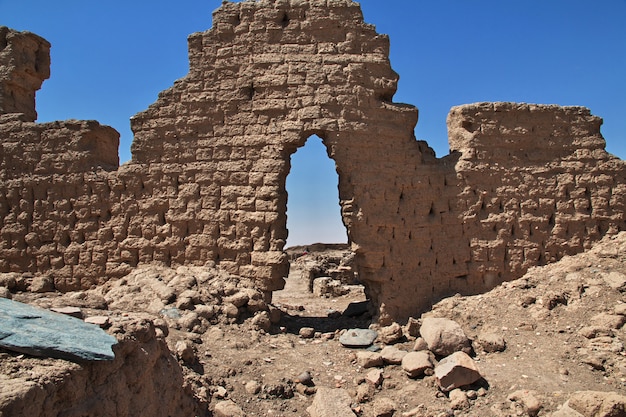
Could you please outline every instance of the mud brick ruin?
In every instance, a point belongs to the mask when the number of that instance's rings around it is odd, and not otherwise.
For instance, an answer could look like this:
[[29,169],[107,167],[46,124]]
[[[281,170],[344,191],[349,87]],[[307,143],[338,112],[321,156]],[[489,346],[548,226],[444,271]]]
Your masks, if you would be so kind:
[[603,236],[626,229],[626,167],[623,161],[605,152],[600,120],[585,108],[507,103],[477,103],[452,108],[448,118],[450,154],[438,159],[427,143],[414,139],[417,108],[392,102],[398,78],[388,62],[389,39],[364,22],[359,4],[348,0],[266,0],[224,4],[214,13],[212,30],[189,35],[190,73],[161,94],[155,103],[131,119],[134,136],[131,162],[118,166],[119,133],[92,120],[35,124],[35,92],[49,75],[49,43],[34,34],[0,29],[0,271],[52,275],[56,290],[66,291],[89,288],[124,275],[140,264],[216,266],[240,276],[267,295],[282,287],[290,265],[283,251],[287,237],[285,180],[290,168],[290,157],[312,134],[321,137],[338,172],[341,212],[360,278],[384,322],[419,314],[444,295],[483,292],[503,281],[519,277],[532,266],[545,264],[584,250]]

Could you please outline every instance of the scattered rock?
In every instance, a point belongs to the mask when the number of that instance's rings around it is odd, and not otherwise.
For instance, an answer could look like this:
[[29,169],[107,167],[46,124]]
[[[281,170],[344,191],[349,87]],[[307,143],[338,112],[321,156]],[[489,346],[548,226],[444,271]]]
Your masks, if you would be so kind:
[[257,328],[268,332],[271,328],[272,324],[269,313],[266,311],[260,311],[251,319],[251,323]]
[[[373,383],[362,383],[357,387],[356,398],[357,403],[363,403],[371,400],[374,395],[376,388]],[[364,381],[367,382],[367,380]]]
[[463,390],[456,388],[449,392],[450,406],[453,410],[460,410],[469,408],[470,404],[467,394]]
[[475,382],[482,378],[479,370],[472,358],[464,352],[456,352],[441,360],[434,369],[434,373],[437,379],[439,385],[443,391],[449,391]]
[[312,404],[307,409],[307,410],[311,417],[356,417],[351,408],[352,399],[347,391],[341,388],[335,389],[320,387],[317,391]]
[[412,317],[409,317],[407,323],[404,328],[404,333],[409,336],[413,338],[415,338],[419,337],[420,325],[420,321]]
[[340,336],[339,341],[343,346],[348,347],[367,347],[371,345],[374,341],[378,335],[376,331],[368,329],[349,329]]
[[193,300],[191,298],[183,297],[179,297],[176,301],[175,306],[180,310],[191,310],[194,306]]
[[222,310],[226,317],[231,318],[237,318],[239,315],[239,310],[237,306],[231,303],[226,303],[226,304],[222,306]]
[[364,368],[378,367],[383,365],[383,359],[380,353],[376,352],[364,351],[360,351],[356,353],[356,359],[357,363]]
[[402,328],[399,324],[394,322],[391,325],[380,328],[378,332],[378,340],[382,343],[389,345],[397,342],[403,337],[403,333]]
[[54,281],[51,276],[45,276],[39,275],[32,278],[29,289],[31,292],[38,293],[50,292],[55,290]]
[[228,391],[224,387],[220,386],[217,386],[214,391],[213,396],[218,399],[224,399],[228,395]]
[[83,314],[80,308],[75,307],[71,307],[65,306],[67,307],[53,307],[49,309],[54,312],[58,313],[81,319],[83,318]]
[[186,311],[178,321],[182,329],[199,333],[203,330],[200,327],[201,323],[198,314],[192,311]]
[[187,340],[180,340],[176,342],[175,349],[177,356],[184,362],[188,364],[193,364],[196,360],[196,354],[193,343]]
[[254,395],[258,394],[261,390],[262,386],[259,382],[255,380],[250,380],[252,381],[247,382],[245,386],[245,391],[250,395]]
[[371,370],[367,373],[365,378],[367,382],[368,382],[373,385],[373,386],[378,387],[382,384],[383,380],[383,371],[380,369],[376,368]]
[[297,382],[295,388],[297,392],[303,395],[312,395],[316,393],[318,389],[314,386],[308,386]]
[[584,416],[603,417],[611,417],[626,416],[626,396],[613,392],[582,391],[574,393],[566,403],[568,407]]
[[397,406],[395,402],[388,398],[383,397],[381,398],[376,398],[373,403],[373,417],[392,417],[397,410]]
[[294,379],[294,382],[302,384],[306,386],[313,386],[314,384],[312,379],[312,375],[307,371],[305,371],[300,374]]
[[422,320],[422,325],[420,331],[421,335],[426,342],[430,351],[439,356],[447,356],[458,351],[462,351],[469,353],[471,344],[469,339],[465,334],[459,324],[452,320],[444,318],[437,318],[427,317]]
[[282,380],[281,381],[264,385],[262,388],[262,391],[266,399],[274,399],[278,398],[285,399],[293,398],[294,394],[292,384],[289,380]]
[[510,401],[516,402],[522,405],[526,413],[530,416],[536,416],[543,407],[542,403],[537,399],[537,393],[533,391],[525,390],[518,390],[508,395],[507,399]]
[[266,311],[268,310],[268,306],[266,302],[261,299],[253,299],[251,298],[248,302],[247,306],[247,310],[251,313],[254,314],[260,311]]
[[245,292],[244,291],[240,291],[230,296],[226,297],[225,302],[227,304],[229,303],[234,305],[236,308],[242,307],[246,305],[250,299],[249,295]]
[[314,338],[315,334],[315,329],[311,327],[303,327],[299,329],[299,334],[301,338],[310,339],[310,338]]
[[427,373],[428,371],[433,369],[433,364],[430,353],[426,351],[420,351],[418,352],[410,352],[405,355],[401,362],[402,368],[408,376],[412,378],[416,378],[421,376]]
[[534,304],[536,301],[536,297],[529,295],[524,295],[520,300],[520,305],[525,308],[529,307],[529,306]]
[[112,360],[115,356],[111,347],[118,341],[98,327],[73,317],[59,314],[0,297],[0,345],[6,349],[31,355],[65,359],[72,361]]
[[396,364],[401,364],[404,357],[408,352],[399,349],[394,346],[385,346],[380,353],[380,354],[384,363],[389,364],[398,365]]
[[549,310],[553,310],[555,308],[560,305],[568,305],[568,297],[566,293],[562,292],[558,292],[548,291],[543,298],[542,301],[544,307]]
[[415,341],[414,348],[413,346],[413,351],[419,351],[428,350],[428,345],[425,340],[421,337],[418,337]]
[[102,328],[106,328],[110,323],[110,320],[108,316],[90,316],[83,319],[87,323],[96,325]]
[[243,411],[234,401],[230,400],[224,400],[226,401],[221,401],[216,404],[214,409],[214,413],[215,417],[245,417],[245,413]]

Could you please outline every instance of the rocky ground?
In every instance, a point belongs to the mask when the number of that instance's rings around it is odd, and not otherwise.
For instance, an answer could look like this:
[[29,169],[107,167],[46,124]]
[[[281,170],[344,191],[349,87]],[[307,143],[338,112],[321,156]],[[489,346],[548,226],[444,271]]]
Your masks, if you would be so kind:
[[[261,293],[244,288],[237,278],[219,272],[198,268],[169,269],[150,267],[139,269],[123,279],[93,290],[66,294],[46,292],[46,278],[5,274],[0,277],[0,295],[44,307],[74,307],[73,313],[116,329],[118,322],[131,319],[149,319],[155,323],[156,338],[164,339],[182,366],[185,386],[215,416],[483,416],[626,416],[626,335],[622,328],[626,318],[626,232],[604,240],[589,251],[548,266],[531,269],[523,278],[500,286],[483,295],[447,297],[422,316],[413,319],[403,326],[377,327],[366,310],[349,315],[341,314],[350,304],[365,301],[362,287],[344,282],[350,262],[339,267],[344,278],[329,279],[318,285],[320,270],[311,282],[311,270],[323,264],[337,272],[337,253],[302,252],[293,256],[292,268],[285,290],[275,293],[271,305],[265,302]],[[66,374],[78,371],[79,366],[55,359],[40,359],[0,350],[0,416],[2,405],[17,398],[13,387],[64,378]],[[469,370],[460,376],[442,373],[444,357],[456,350],[468,353],[480,374],[476,380],[459,388],[446,386],[449,377],[461,382]],[[369,349],[345,347],[339,340],[351,335],[348,329],[369,328],[378,331],[378,338]]]

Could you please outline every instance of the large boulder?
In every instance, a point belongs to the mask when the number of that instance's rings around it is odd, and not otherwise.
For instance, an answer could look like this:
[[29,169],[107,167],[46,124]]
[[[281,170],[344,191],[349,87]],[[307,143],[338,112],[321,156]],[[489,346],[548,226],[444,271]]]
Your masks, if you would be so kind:
[[0,297],[0,346],[6,349],[31,355],[49,357],[81,362],[86,361],[113,360],[115,356],[111,346],[117,344],[116,338],[108,334],[97,326],[74,317],[46,310]]
[[458,351],[463,351],[469,354],[471,347],[471,342],[462,329],[459,324],[452,320],[444,318],[437,318],[427,317],[422,320],[420,331],[421,336],[426,342],[430,351],[439,356],[447,356]]

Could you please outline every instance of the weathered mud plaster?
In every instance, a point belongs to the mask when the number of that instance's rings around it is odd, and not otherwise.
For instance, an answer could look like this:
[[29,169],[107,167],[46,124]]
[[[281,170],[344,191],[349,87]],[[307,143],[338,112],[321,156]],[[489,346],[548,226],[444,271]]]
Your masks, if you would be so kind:
[[[481,103],[453,108],[448,119],[451,154],[439,160],[425,142],[415,140],[413,130],[419,116],[416,107],[392,102],[398,77],[389,64],[389,39],[364,22],[359,5],[349,0],[267,1],[225,3],[213,15],[213,29],[189,36],[190,73],[161,94],[154,104],[131,119],[134,136],[132,161],[117,169],[117,133],[94,122],[27,123],[12,114],[1,115],[2,161],[0,200],[0,270],[52,274],[59,290],[86,288],[123,275],[138,264],[155,262],[167,265],[217,265],[244,278],[267,293],[282,288],[289,264],[283,250],[287,236],[285,180],[290,168],[290,157],[313,133],[321,137],[338,171],[341,212],[360,276],[384,323],[418,314],[442,297],[458,292],[477,293],[522,275],[530,266],[546,263],[583,250],[606,233],[614,233],[625,228],[626,165],[604,151],[599,119],[584,108],[502,103]],[[27,154],[29,164],[16,164],[16,157]]]

